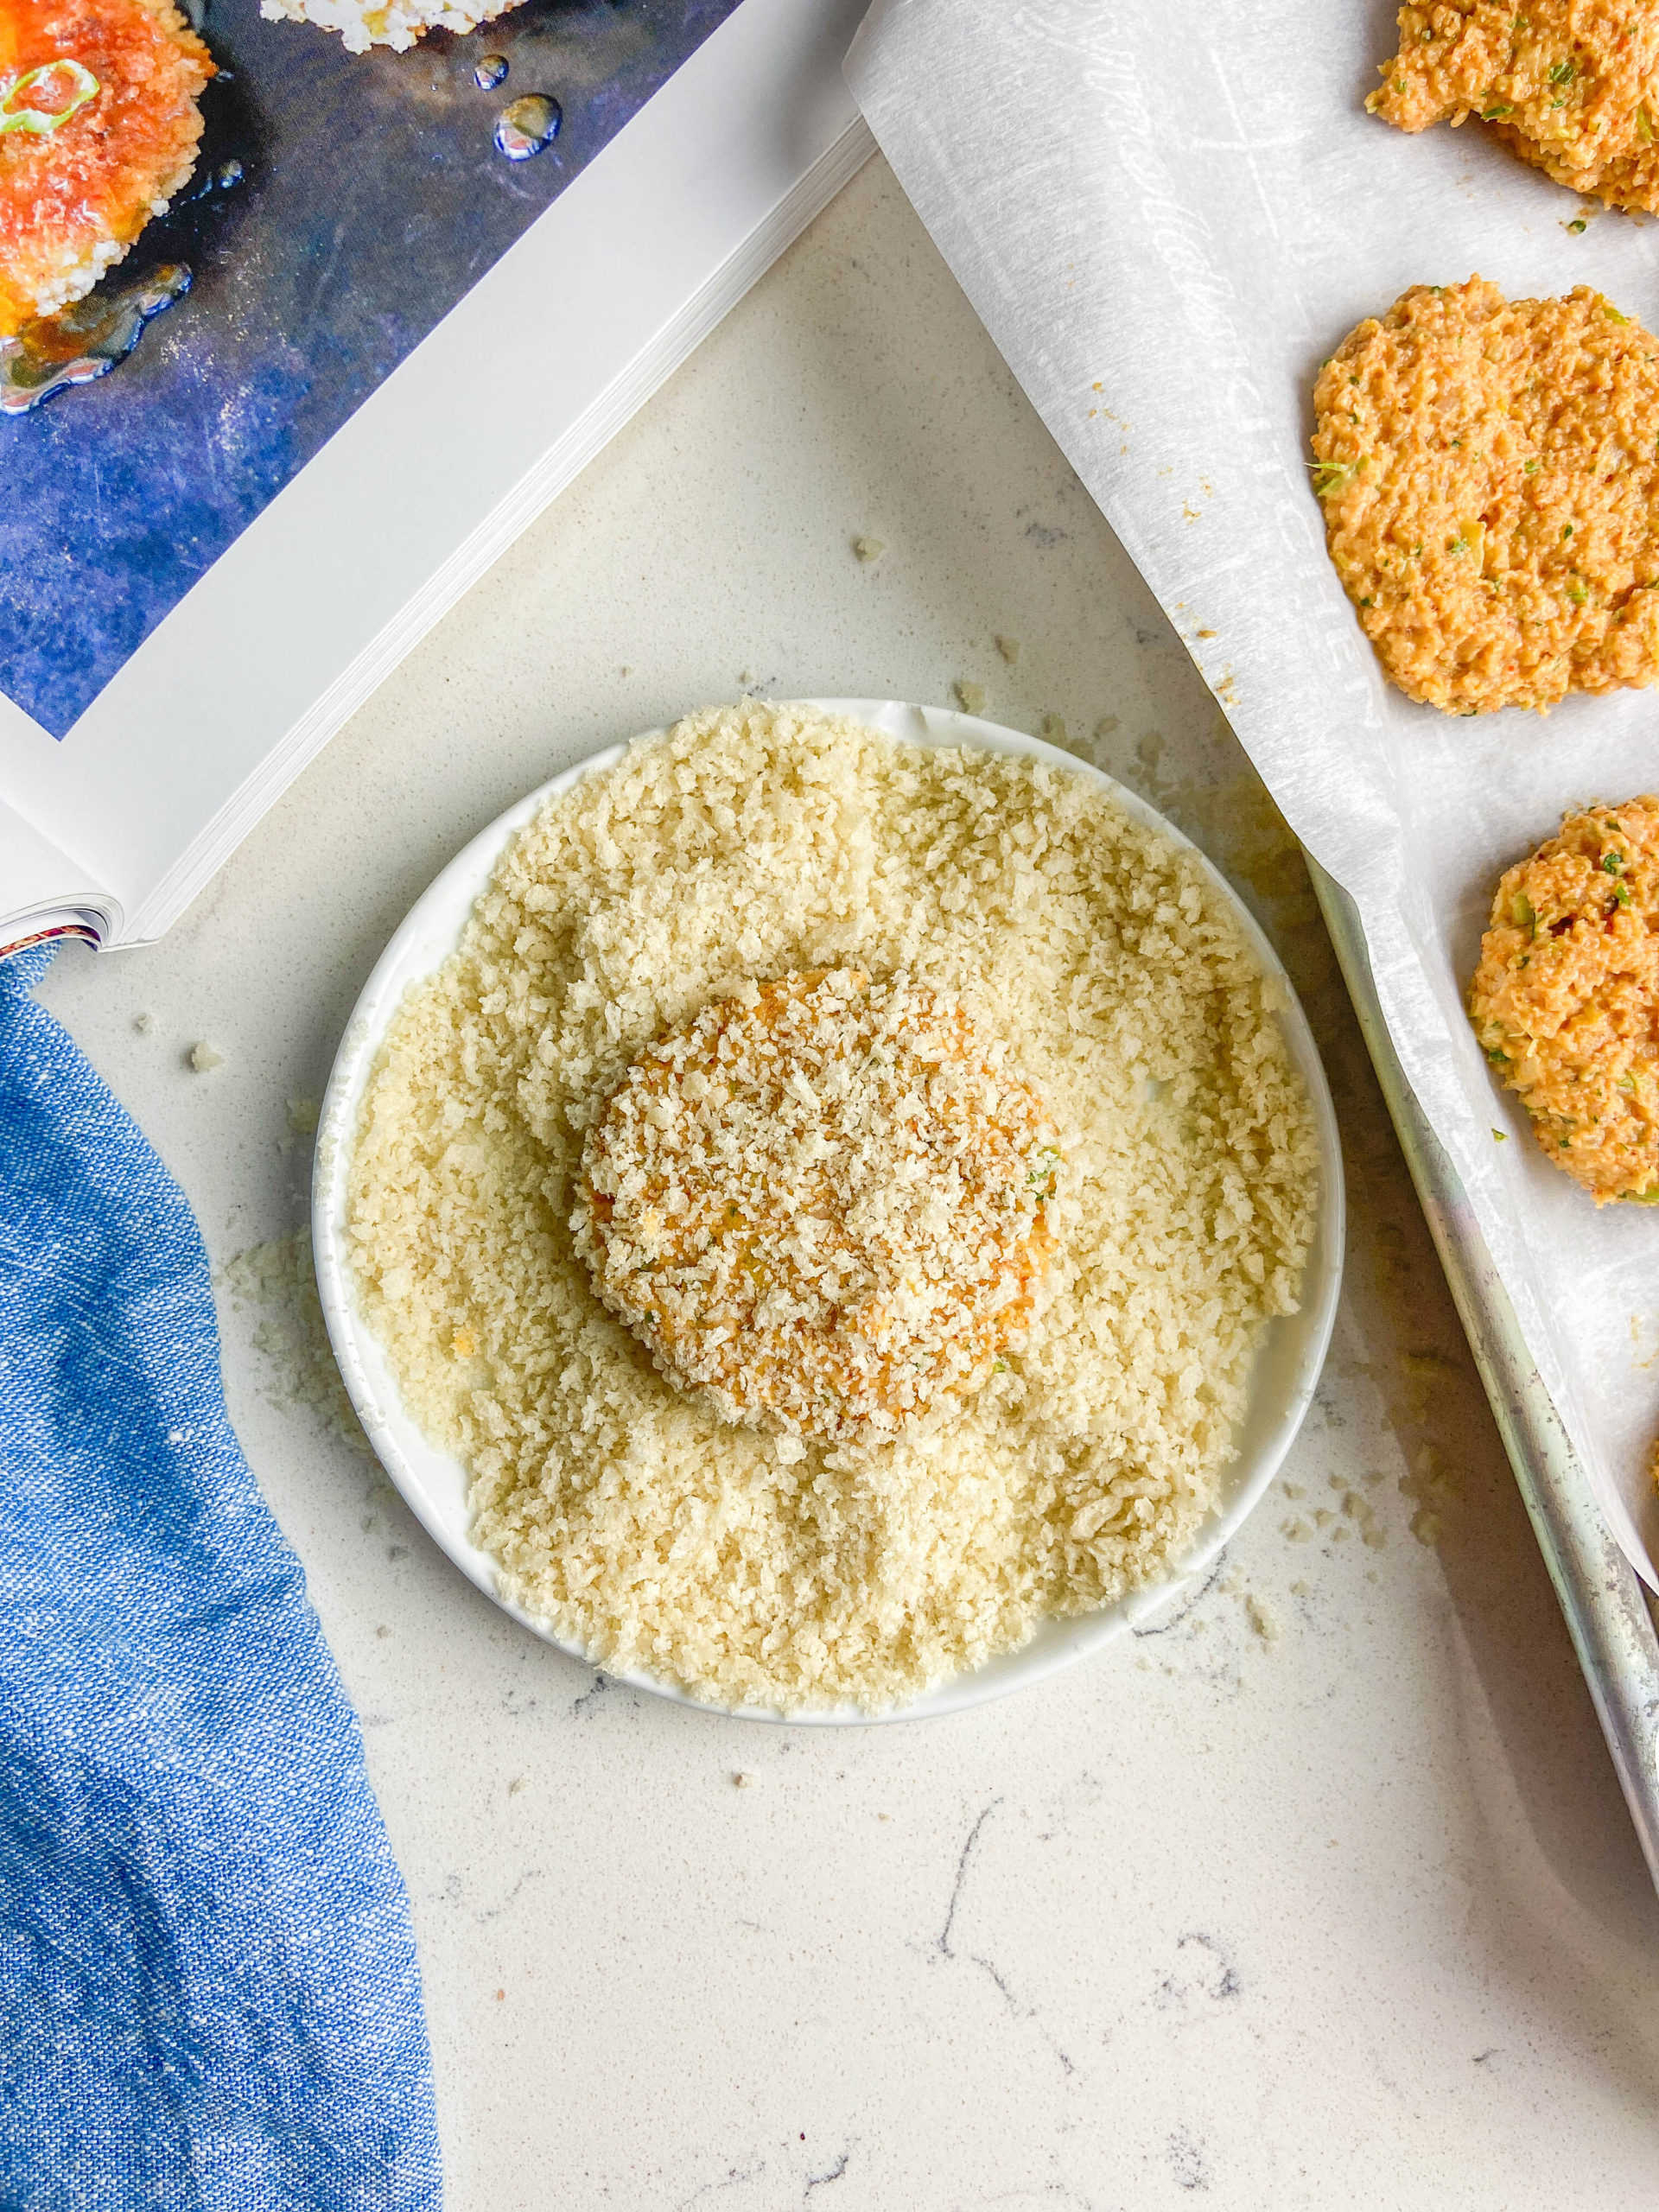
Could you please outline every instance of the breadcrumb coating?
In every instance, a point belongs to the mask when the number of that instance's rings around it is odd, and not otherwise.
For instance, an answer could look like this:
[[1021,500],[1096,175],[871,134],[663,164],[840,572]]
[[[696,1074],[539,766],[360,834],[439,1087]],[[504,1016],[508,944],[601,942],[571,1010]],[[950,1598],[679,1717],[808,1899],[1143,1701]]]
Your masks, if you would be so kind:
[[[0,81],[10,83],[54,60],[77,63],[97,79],[97,92],[54,130],[0,134],[0,336],[79,299],[126,251],[190,176],[203,125],[196,101],[214,68],[207,49],[168,0],[0,0]],[[47,77],[10,99],[13,111],[53,99],[55,79]]]
[[1470,1012],[1483,1048],[1504,1084],[1522,1098],[1543,1151],[1602,1203],[1622,1198],[1659,1203],[1659,798],[1643,797],[1567,816],[1559,835],[1502,876],[1470,995]]
[[1403,5],[1398,15],[1399,52],[1381,71],[1385,82],[1366,102],[1383,120],[1412,133],[1446,119],[1459,125],[1471,112],[1487,124],[1510,149],[1573,189],[1599,194],[1611,205],[1651,210],[1659,203],[1659,10],[1624,0],[1531,0],[1523,11],[1509,0],[1441,0],[1441,5]]
[[1054,1249],[1046,1210],[1061,1160],[1058,1133],[1037,1096],[1010,1071],[1003,1044],[982,1045],[962,1005],[900,976],[873,986],[861,969],[811,970],[716,1001],[636,1060],[587,1140],[572,1229],[604,1301],[635,1330],[670,1380],[704,1393],[725,1421],[855,1445],[894,1437],[972,1393],[1030,1316],[1037,1285]]
[[1495,286],[1474,276],[1459,287],[1414,286],[1382,317],[1360,323],[1323,367],[1316,384],[1313,483],[1323,505],[1330,556],[1389,678],[1410,698],[1465,714],[1513,705],[1544,709],[1571,692],[1648,686],[1659,672],[1659,342],[1598,292],[1580,287],[1563,299],[1507,302]]
[[[805,707],[755,702],[699,714],[550,802],[505,852],[454,954],[404,999],[367,1086],[349,1175],[348,1227],[359,1295],[413,1417],[470,1468],[474,1540],[498,1560],[504,1591],[609,1669],[641,1668],[716,1703],[883,1707],[1028,1639],[1044,1618],[1094,1611],[1164,1575],[1219,1497],[1263,1324],[1297,1307],[1318,1181],[1312,1109],[1275,1015],[1281,986],[1262,974],[1225,900],[1193,859],[1080,775],[973,749],[925,749]],[[1028,1325],[946,1421],[859,1446],[736,1426],[671,1381],[600,1296],[570,1225],[588,1136],[650,1047],[754,978],[855,968],[973,1010],[985,1061],[996,1047],[1067,1136],[1050,1272]]]

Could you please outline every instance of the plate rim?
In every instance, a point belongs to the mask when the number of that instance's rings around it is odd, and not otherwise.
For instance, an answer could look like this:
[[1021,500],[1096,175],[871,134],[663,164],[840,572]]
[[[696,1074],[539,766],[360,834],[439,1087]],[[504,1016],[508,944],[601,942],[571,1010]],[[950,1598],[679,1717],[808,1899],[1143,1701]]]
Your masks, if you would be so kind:
[[[1263,1498],[1301,1428],[1329,1351],[1343,1278],[1347,1202],[1338,1130],[1326,1076],[1306,1015],[1282,962],[1242,896],[1207,855],[1152,804],[1092,763],[1028,734],[961,711],[888,700],[814,697],[764,702],[845,716],[899,740],[937,747],[962,742],[992,753],[1030,758],[1093,780],[1132,817],[1193,857],[1234,918],[1263,972],[1276,980],[1282,995],[1274,1014],[1310,1094],[1319,1152],[1319,1206],[1299,1313],[1302,1338],[1286,1397],[1252,1465],[1203,1523],[1171,1575],[1104,1608],[1045,1624],[1027,1644],[953,1675],[909,1701],[875,1713],[846,1706],[790,1712],[759,1705],[721,1706],[641,1669],[612,1669],[501,1590],[495,1563],[439,1508],[392,1428],[395,1415],[420,1429],[403,1408],[384,1355],[355,1306],[346,1250],[344,1204],[359,1103],[387,1028],[410,985],[431,975],[454,948],[505,847],[550,800],[618,763],[633,746],[657,741],[678,723],[646,730],[589,753],[523,796],[470,838],[416,897],[375,962],[343,1028],[324,1092],[313,1160],[310,1233],[319,1299],[334,1354],[356,1414],[383,1468],[429,1536],[477,1589],[535,1636],[616,1681],[707,1715],[793,1726],[872,1726],[946,1717],[1033,1686],[1130,1631],[1206,1573]],[[465,890],[461,918],[423,969],[405,973],[408,959]],[[426,1452],[461,1478],[464,1502],[471,1482],[463,1462],[427,1443]]]

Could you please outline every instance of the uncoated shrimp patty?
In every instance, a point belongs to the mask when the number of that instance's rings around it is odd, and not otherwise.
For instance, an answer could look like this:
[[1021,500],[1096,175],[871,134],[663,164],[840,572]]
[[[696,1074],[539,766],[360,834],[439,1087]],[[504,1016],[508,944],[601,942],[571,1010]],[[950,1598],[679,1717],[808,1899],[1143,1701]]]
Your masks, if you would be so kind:
[[1366,105],[1389,123],[1411,133],[1449,118],[1455,126],[1473,112],[1515,153],[1570,188],[1598,194],[1610,205],[1654,211],[1659,200],[1659,10],[1625,0],[1533,0],[1522,11],[1510,0],[1440,0],[1440,4],[1403,6],[1398,16],[1399,50]]
[[1643,797],[1567,816],[1559,835],[1502,876],[1470,995],[1470,1011],[1481,1044],[1504,1084],[1522,1098],[1544,1152],[1592,1192],[1599,1204],[1624,1197],[1659,1203],[1659,798]]
[[1659,672],[1659,342],[1596,291],[1580,287],[1563,299],[1507,302],[1496,287],[1474,276],[1460,287],[1414,286],[1382,316],[1361,322],[1322,368],[1315,388],[1314,484],[1323,505],[1330,556],[1389,677],[1409,698],[1466,714],[1513,705],[1544,709],[1572,691],[1648,686]]

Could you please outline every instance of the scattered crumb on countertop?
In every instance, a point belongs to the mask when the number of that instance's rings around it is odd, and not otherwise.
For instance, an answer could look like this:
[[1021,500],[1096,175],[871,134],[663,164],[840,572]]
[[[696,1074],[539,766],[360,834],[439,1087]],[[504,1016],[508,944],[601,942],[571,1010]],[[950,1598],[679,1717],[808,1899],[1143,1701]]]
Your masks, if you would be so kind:
[[868,565],[878,561],[887,550],[885,542],[870,536],[858,536],[853,542],[853,549],[859,563]]
[[238,1307],[251,1307],[260,1314],[251,1341],[270,1364],[273,1380],[267,1395],[276,1403],[310,1407],[343,1441],[367,1457],[371,1452],[335,1363],[317,1292],[308,1229],[239,1251],[227,1262],[217,1278]]
[[1351,1488],[1345,1491],[1342,1500],[1342,1511],[1352,1521],[1365,1544],[1370,1548],[1380,1549],[1386,1546],[1386,1529],[1369,1499],[1360,1491]]
[[200,1074],[207,1072],[223,1064],[223,1056],[207,1042],[199,1040],[191,1049],[188,1055],[188,1064],[193,1071]]
[[1434,1445],[1425,1442],[1414,1452],[1409,1471],[1398,1479],[1398,1489],[1415,1507],[1409,1523],[1413,1535],[1426,1546],[1438,1543],[1446,1516],[1456,1511],[1461,1502],[1461,1478],[1458,1471],[1447,1465],[1443,1455]]
[[994,639],[995,648],[1006,664],[1012,665],[1019,661],[1021,652],[1021,644],[1020,639],[1014,637],[998,633]]
[[1247,1618],[1253,1631],[1267,1645],[1277,1641],[1281,1632],[1277,1619],[1253,1591],[1245,1597],[1245,1609]]
[[983,713],[987,702],[986,690],[982,685],[969,679],[960,677],[954,682],[952,689],[959,707],[964,712],[971,715],[978,715]]

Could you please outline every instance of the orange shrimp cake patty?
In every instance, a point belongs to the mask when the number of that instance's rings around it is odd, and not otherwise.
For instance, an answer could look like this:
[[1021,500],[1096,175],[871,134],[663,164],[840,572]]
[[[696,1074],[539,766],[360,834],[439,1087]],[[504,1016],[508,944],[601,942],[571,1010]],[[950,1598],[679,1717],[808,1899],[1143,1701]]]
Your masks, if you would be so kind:
[[[11,130],[0,136],[0,336],[79,299],[126,251],[190,175],[203,126],[196,102],[214,67],[205,47],[167,0],[0,0],[0,84],[10,85],[52,63],[77,65],[96,80],[96,90],[50,130]],[[54,114],[71,107],[79,80],[61,67],[9,97],[7,111]]]
[[1046,1213],[1060,1159],[1057,1133],[1039,1098],[1007,1069],[1001,1047],[982,1043],[962,1006],[901,976],[874,986],[860,969],[800,972],[711,1005],[636,1061],[588,1134],[571,1227],[603,1301],[633,1329],[666,1376],[734,1423],[843,1444],[881,1442],[979,1385],[1014,1334],[1026,1326],[1055,1243]]
[[1474,113],[1516,154],[1571,189],[1599,194],[1607,204],[1652,212],[1659,208],[1659,10],[1620,0],[1530,0],[1523,10],[1507,0],[1436,0],[1436,4],[1403,6],[1398,13],[1398,54],[1382,69],[1383,85],[1367,99],[1372,112],[1411,133],[1449,118],[1455,126]]
[[1477,276],[1458,288],[1414,287],[1380,319],[1363,321],[1321,369],[1315,390],[1314,484],[1322,502],[1330,556],[1389,677],[1410,698],[1465,714],[1514,705],[1545,709],[1570,692],[1647,686],[1659,673],[1659,342],[1595,291],[1580,287],[1563,299],[1511,302]]
[[1645,797],[1566,817],[1560,834],[1501,878],[1470,995],[1470,1010],[1481,1045],[1507,1086],[1521,1096],[1543,1150],[1602,1202],[1625,1198],[1659,1202],[1659,798]]

